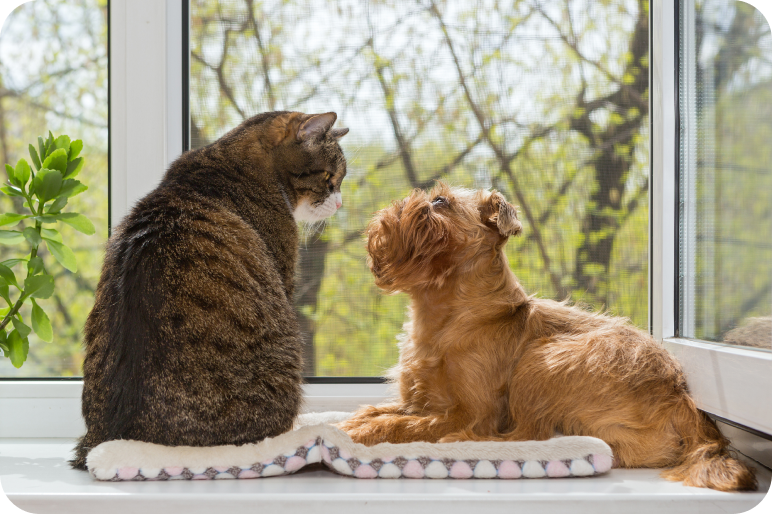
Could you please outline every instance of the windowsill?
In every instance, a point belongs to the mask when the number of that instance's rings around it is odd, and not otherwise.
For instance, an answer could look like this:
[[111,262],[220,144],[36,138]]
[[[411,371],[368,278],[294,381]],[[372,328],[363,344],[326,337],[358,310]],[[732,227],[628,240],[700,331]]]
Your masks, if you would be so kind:
[[4,492],[19,508],[36,513],[130,513],[178,512],[197,513],[255,511],[317,512],[321,511],[360,512],[365,505],[369,512],[394,512],[395,507],[407,511],[469,512],[497,508],[527,512],[549,512],[560,511],[604,513],[637,512],[723,514],[745,512],[759,503],[769,490],[772,472],[757,465],[760,488],[756,493],[728,493],[688,487],[659,478],[657,470],[643,469],[627,470],[615,469],[603,476],[593,478],[496,480],[359,480],[340,476],[324,470],[307,471],[288,476],[249,480],[150,482],[115,483],[94,481],[87,473],[70,469],[66,462],[74,443],[73,439],[0,439],[0,479]]

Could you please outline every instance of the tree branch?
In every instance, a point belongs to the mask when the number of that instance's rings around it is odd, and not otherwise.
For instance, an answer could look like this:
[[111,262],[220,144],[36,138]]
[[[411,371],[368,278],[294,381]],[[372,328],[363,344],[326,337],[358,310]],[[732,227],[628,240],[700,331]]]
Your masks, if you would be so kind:
[[253,27],[258,47],[261,57],[261,63],[263,72],[264,86],[267,93],[270,110],[273,111],[276,109],[276,101],[273,87],[270,80],[269,71],[268,54],[263,44],[261,37],[259,28],[255,14],[254,0],[245,0],[250,14],[250,21]]
[[442,17],[436,5],[432,0],[430,10],[437,20],[443,33],[446,44],[450,52],[466,99],[478,123],[485,140],[496,156],[503,171],[512,183],[517,200],[531,228],[534,240],[539,251],[545,270],[548,274],[556,294],[560,296],[565,295],[560,278],[551,268],[551,259],[547,251],[542,234],[534,215],[521,189],[517,178],[511,170],[511,160],[518,155],[519,151],[511,156],[507,156],[502,148],[493,140],[486,118],[481,109],[473,98],[454,46]]

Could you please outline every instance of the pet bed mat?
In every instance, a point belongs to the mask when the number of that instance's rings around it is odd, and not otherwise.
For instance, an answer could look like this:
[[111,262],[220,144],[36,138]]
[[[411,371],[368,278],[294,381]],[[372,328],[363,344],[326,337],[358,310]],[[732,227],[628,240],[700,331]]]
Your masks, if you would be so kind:
[[494,478],[507,479],[553,477],[590,476],[606,472],[612,467],[612,451],[606,443],[597,438],[580,436],[563,436],[544,441],[500,442],[481,442],[380,444],[370,447],[354,443],[349,436],[330,424],[349,418],[350,413],[327,412],[300,415],[293,431],[254,444],[207,447],[171,447],[130,440],[114,440],[100,444],[89,453],[86,463],[90,472],[97,480],[114,481],[238,479],[257,478],[290,474],[310,464],[322,463],[338,474],[359,478]]

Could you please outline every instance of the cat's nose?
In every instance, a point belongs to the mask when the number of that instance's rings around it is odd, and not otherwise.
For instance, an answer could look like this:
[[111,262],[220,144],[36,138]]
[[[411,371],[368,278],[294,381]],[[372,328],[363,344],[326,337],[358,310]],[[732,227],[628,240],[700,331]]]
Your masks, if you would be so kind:
[[339,209],[340,209],[342,205],[342,201],[340,200],[336,200],[336,208]]

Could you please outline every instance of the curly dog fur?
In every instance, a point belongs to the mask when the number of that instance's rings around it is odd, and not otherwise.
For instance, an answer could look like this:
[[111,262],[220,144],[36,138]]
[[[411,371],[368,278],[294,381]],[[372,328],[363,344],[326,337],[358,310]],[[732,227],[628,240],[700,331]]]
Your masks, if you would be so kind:
[[587,312],[577,307],[527,295],[509,267],[503,248],[509,236],[519,234],[522,228],[515,209],[500,193],[452,188],[440,183],[430,192],[417,191],[377,213],[367,229],[369,262],[378,286],[388,292],[406,292],[412,297],[398,362],[389,375],[398,388],[400,398],[394,403],[360,409],[353,418],[338,425],[356,441],[369,445],[382,442],[504,440],[546,440],[557,433],[599,437],[612,447],[617,467],[670,467],[662,475],[685,484],[727,491],[756,489],[753,471],[728,454],[727,442],[713,422],[694,405],[679,363],[651,337],[622,318]]

